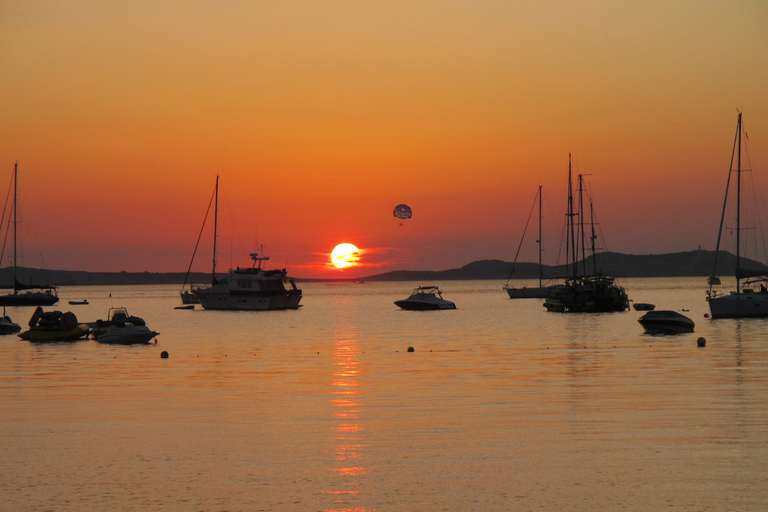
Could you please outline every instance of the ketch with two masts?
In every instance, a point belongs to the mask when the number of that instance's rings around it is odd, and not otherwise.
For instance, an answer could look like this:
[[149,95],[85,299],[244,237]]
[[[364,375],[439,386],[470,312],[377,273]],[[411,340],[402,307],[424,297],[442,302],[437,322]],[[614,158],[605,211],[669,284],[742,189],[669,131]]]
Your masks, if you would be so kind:
[[[592,203],[590,198],[590,219],[591,233],[589,237],[593,269],[589,273],[586,267],[587,237],[585,229],[583,174],[578,176],[578,193],[579,205],[577,210],[574,204],[572,177],[571,155],[569,154],[568,189],[568,201],[566,219],[566,276],[564,286],[549,289],[544,306],[550,312],[594,313],[601,312],[620,312],[629,309],[629,302],[625,290],[615,282],[615,278],[600,273],[597,266],[595,244],[596,237],[595,233]],[[581,251],[581,266],[577,259]]]

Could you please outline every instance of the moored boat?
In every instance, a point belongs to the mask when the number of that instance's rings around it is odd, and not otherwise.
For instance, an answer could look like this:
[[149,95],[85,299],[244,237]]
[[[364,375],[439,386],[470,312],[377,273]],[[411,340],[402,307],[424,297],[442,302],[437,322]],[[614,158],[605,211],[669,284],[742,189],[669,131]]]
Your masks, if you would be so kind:
[[650,311],[643,315],[638,320],[648,334],[673,334],[690,333],[694,331],[695,323],[689,318],[677,312],[668,310],[661,310],[657,311]]
[[21,328],[20,325],[13,322],[11,318],[6,313],[4,307],[3,315],[0,319],[0,335],[14,334],[20,332]]
[[[763,318],[768,317],[768,272],[767,268],[747,269],[742,267],[741,242],[741,231],[747,228],[741,226],[742,207],[742,173],[749,171],[742,168],[742,113],[738,112],[737,127],[722,212],[716,248],[716,253],[713,271],[709,279],[709,288],[707,292],[707,300],[712,318]],[[721,283],[716,274],[721,238],[724,227],[728,198],[729,187],[734,170],[736,174],[736,205],[735,228],[725,227],[735,232],[736,267],[735,271],[736,283],[736,289],[727,294],[713,288]],[[736,169],[733,169],[734,159],[736,157]]]
[[[252,267],[230,269],[227,276],[216,279],[216,243],[219,181],[217,176],[215,191],[213,254],[213,264],[210,286],[193,287],[192,292],[203,308],[209,310],[274,310],[299,309],[302,296],[302,291],[288,275],[286,269],[278,270],[270,270],[262,269],[262,263],[270,258],[253,252],[249,255],[253,261]],[[287,283],[291,288],[285,288]]]
[[138,344],[147,344],[160,333],[151,330],[145,326],[136,326],[128,324],[120,325],[112,324],[104,330],[95,338],[97,342],[108,344],[119,344],[123,345]]
[[29,321],[29,329],[17,335],[26,341],[38,342],[75,341],[86,337],[89,332],[89,326],[79,322],[75,314],[71,312],[64,312],[58,311],[44,312],[42,307],[37,307]]
[[134,327],[146,327],[146,322],[140,317],[130,315],[125,307],[113,307],[108,310],[107,320],[98,320],[89,324],[91,337],[99,341],[101,336],[107,334],[111,327],[123,328],[127,326]]
[[650,303],[633,303],[633,308],[637,311],[650,311],[655,309],[655,305]]
[[454,302],[443,299],[441,292],[437,286],[420,286],[414,290],[412,294],[406,299],[395,301],[397,306],[405,310],[430,310],[457,309]]
[[538,239],[536,240],[538,247],[538,287],[521,287],[509,286],[512,276],[516,270],[516,265],[530,220],[530,214],[521,238],[510,272],[507,282],[504,288],[510,299],[539,298],[546,298],[550,289],[554,286],[545,286],[543,283],[544,278],[543,274],[542,255],[542,186],[539,186],[532,208],[531,213],[533,213],[533,209],[538,202]]
[[[629,308],[629,301],[626,291],[616,282],[615,278],[602,274],[598,269],[595,242],[597,238],[594,227],[592,201],[589,199],[589,223],[592,231],[588,236],[585,230],[586,214],[583,206],[585,189],[582,175],[578,174],[578,210],[574,204],[572,177],[571,157],[569,153],[568,186],[568,198],[565,239],[566,244],[566,279],[562,286],[549,288],[544,307],[551,312],[591,313],[610,312],[623,312]],[[592,269],[586,269],[586,239],[591,241],[590,253],[592,257]],[[582,255],[581,263],[577,260],[580,251]]]
[[23,283],[19,281],[18,276],[17,254],[18,222],[17,216],[18,204],[18,162],[14,164],[13,183],[12,216],[10,221],[13,225],[13,278],[14,282],[12,286],[5,286],[13,289],[13,293],[0,295],[0,305],[5,306],[49,306],[57,303],[59,299],[55,286],[45,284]]

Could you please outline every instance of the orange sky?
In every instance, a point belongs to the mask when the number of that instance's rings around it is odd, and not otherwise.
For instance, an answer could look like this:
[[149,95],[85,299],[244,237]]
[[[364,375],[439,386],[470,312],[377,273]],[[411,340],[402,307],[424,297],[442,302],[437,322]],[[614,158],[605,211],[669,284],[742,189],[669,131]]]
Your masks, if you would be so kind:
[[[397,269],[446,269],[482,259],[512,259],[538,184],[544,187],[548,231],[544,236],[547,263],[554,263],[564,211],[568,153],[573,152],[578,171],[590,174],[599,219],[610,250],[638,254],[713,249],[738,108],[743,111],[754,169],[768,173],[768,69],[766,62],[768,5],[761,0],[680,2],[552,1],[361,2],[288,1],[40,2],[0,3],[0,176],[6,184],[17,159],[28,213],[23,228],[32,225],[47,268],[102,271],[185,271],[217,174],[221,176],[221,269],[248,264],[248,253],[263,243],[274,264],[302,277],[365,275]],[[361,247],[363,268],[332,271],[328,254],[341,241]],[[401,227],[391,212],[398,203],[410,204],[415,216]],[[210,236],[194,268],[210,268]],[[533,260],[535,247],[530,243],[522,259]]]

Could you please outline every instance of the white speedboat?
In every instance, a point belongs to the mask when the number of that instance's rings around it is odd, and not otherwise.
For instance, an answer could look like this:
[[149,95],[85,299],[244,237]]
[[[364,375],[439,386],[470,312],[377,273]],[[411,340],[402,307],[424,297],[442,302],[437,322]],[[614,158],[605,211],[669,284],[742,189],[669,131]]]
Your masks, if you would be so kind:
[[399,307],[406,310],[429,310],[452,309],[457,309],[453,302],[443,299],[441,292],[437,286],[420,286],[414,290],[410,297],[406,299],[395,301],[395,304]]
[[673,334],[690,333],[694,331],[695,323],[689,318],[677,312],[668,310],[661,310],[657,311],[649,311],[637,320],[648,334]]
[[[99,341],[110,343],[110,341],[103,341],[102,337],[110,333],[117,334],[121,329],[141,327],[144,329],[131,329],[122,332],[135,333],[142,332],[149,333],[155,331],[150,331],[146,326],[146,322],[140,317],[130,315],[125,307],[109,308],[107,319],[89,323],[91,337]],[[154,333],[154,335],[149,337],[145,343],[158,334]],[[119,343],[119,341],[111,341],[111,343]]]

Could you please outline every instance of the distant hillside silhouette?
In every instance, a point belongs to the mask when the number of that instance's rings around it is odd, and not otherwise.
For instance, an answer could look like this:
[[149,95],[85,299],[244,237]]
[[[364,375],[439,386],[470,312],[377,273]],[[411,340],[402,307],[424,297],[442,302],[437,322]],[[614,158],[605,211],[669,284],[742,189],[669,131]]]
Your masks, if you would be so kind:
[[[715,252],[698,250],[694,251],[655,255],[630,255],[610,252],[597,254],[598,271],[617,277],[672,277],[707,276],[711,274],[714,262]],[[410,280],[414,281],[427,280],[494,279],[508,279],[512,269],[512,263],[499,260],[482,260],[470,263],[460,268],[440,271],[394,271],[363,278],[372,281]],[[734,255],[722,251],[719,257],[717,275],[734,276],[736,259]],[[538,265],[534,263],[517,263],[511,277],[523,279],[538,279]],[[566,273],[564,265],[556,266],[543,265],[542,269],[545,278],[563,277]],[[742,265],[749,268],[768,269],[765,265],[755,261],[742,259]],[[586,268],[593,269],[593,257],[586,258]]]
[[[671,277],[706,276],[711,275],[715,251],[694,251],[654,255],[631,255],[616,253],[602,253],[597,255],[598,269],[606,274],[618,277]],[[121,272],[95,272],[44,270],[19,267],[17,271],[20,283],[30,282],[52,284],[59,286],[175,284],[181,286],[185,273]],[[512,263],[499,260],[482,260],[469,263],[460,268],[437,271],[415,270],[400,270],[353,279],[371,281],[481,280],[505,280],[511,275]],[[736,256],[722,251],[719,257],[717,275],[724,276],[734,276]],[[516,263],[512,278],[533,279],[538,278],[538,264],[527,263]],[[565,265],[555,266],[542,266],[545,278],[561,277],[565,275]],[[13,283],[13,268],[7,267],[0,270],[0,284],[7,286]],[[192,273],[189,279],[195,284],[207,284],[210,280],[210,274]],[[768,270],[766,266],[758,262],[742,259],[742,266],[749,268]],[[592,269],[592,257],[587,257],[586,264],[588,269]],[[317,279],[296,278],[301,281],[317,281]]]

